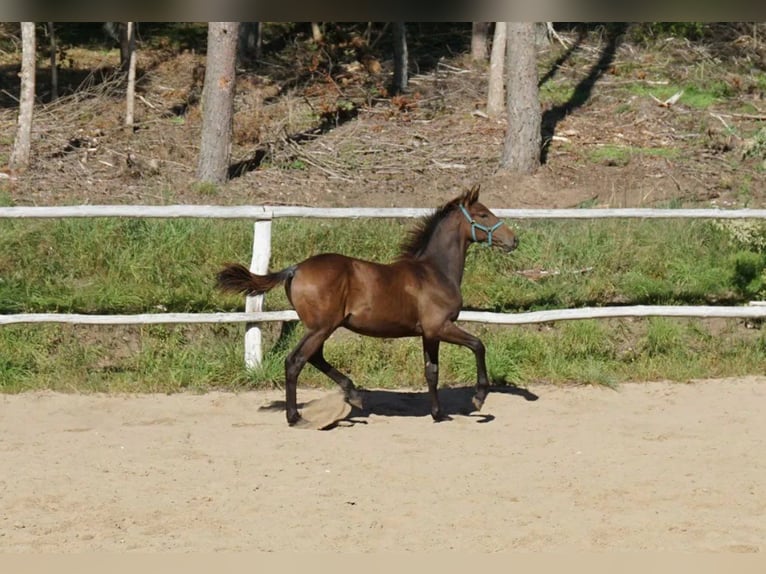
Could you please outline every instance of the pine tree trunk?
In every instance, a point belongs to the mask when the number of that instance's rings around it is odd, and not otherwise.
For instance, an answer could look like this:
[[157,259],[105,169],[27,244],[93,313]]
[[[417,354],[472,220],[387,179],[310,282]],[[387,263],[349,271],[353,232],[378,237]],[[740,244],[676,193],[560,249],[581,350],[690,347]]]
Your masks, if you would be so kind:
[[488,53],[487,47],[490,24],[489,22],[472,22],[471,49],[471,57],[473,61],[480,62],[486,61]]
[[505,144],[500,168],[518,173],[532,174],[540,167],[541,139],[541,122],[542,116],[539,102],[537,65],[535,43],[535,23],[527,23],[507,22],[507,99],[508,121]]
[[19,110],[16,138],[9,162],[10,168],[14,170],[23,170],[28,168],[31,144],[31,132],[35,93],[35,64],[36,57],[35,22],[21,22],[22,42],[21,84]]
[[209,22],[208,27],[208,37],[206,67],[202,98],[203,117],[199,161],[197,173],[198,180],[214,183],[224,183],[228,176],[231,142],[233,110],[233,100],[235,85],[235,68],[238,33],[238,22]]
[[323,34],[319,22],[311,22],[311,26],[312,38],[314,42],[318,43],[323,41]]
[[125,125],[129,127],[133,127],[134,121],[135,87],[136,59],[135,46],[135,22],[126,22],[126,29],[128,44],[128,52],[127,56],[128,60],[128,76],[126,98],[126,112]]
[[57,58],[57,48],[54,22],[48,22],[47,24],[49,36],[50,50],[51,87],[51,92],[50,101],[55,101],[58,97],[58,81]]
[[239,56],[241,60],[246,60],[259,59],[262,54],[262,22],[241,22],[238,33],[239,37]]
[[505,76],[504,72],[505,64],[506,40],[506,22],[496,22],[491,53],[488,86],[487,113],[490,117],[496,117],[502,114],[505,107],[505,96],[504,84]]
[[394,64],[393,93],[400,93],[406,90],[408,83],[408,53],[406,37],[406,28],[404,22],[396,22],[392,24],[393,36]]
[[134,34],[135,23],[119,22],[118,25],[118,33],[120,48],[120,71],[124,73],[128,71],[130,63],[130,35],[132,30]]

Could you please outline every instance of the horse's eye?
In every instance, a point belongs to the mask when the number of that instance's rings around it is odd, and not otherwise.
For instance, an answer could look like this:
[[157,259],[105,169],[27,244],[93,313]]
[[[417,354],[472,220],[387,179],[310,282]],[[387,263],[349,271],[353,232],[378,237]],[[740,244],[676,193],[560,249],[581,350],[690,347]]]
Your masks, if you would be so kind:
[[488,218],[488,214],[486,213],[481,213],[477,216],[482,219],[486,219]]

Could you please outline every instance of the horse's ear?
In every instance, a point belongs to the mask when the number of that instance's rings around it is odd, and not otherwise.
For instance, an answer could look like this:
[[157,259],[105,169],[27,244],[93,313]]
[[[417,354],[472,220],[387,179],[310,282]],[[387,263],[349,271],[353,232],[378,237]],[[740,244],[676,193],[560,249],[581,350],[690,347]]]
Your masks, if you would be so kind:
[[469,191],[464,194],[464,203],[469,206],[477,202],[479,198],[480,184],[475,184]]

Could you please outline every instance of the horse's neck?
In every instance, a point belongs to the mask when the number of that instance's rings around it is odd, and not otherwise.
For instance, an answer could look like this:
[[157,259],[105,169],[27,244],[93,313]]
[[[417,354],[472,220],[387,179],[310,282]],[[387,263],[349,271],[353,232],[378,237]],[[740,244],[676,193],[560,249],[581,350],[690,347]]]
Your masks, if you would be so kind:
[[466,254],[468,246],[468,241],[457,233],[455,223],[445,220],[434,232],[423,253],[422,259],[427,260],[459,288],[462,281]]

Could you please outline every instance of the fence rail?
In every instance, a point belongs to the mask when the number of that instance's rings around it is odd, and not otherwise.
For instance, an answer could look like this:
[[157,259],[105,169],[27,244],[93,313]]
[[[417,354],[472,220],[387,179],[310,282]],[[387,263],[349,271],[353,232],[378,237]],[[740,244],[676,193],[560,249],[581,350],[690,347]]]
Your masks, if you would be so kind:
[[[754,302],[749,306],[644,306],[586,307],[573,309],[553,310],[513,313],[503,313],[476,311],[461,311],[457,321],[510,325],[543,323],[561,321],[600,318],[649,317],[656,316],[698,318],[766,318],[766,307]],[[299,320],[297,313],[291,309],[282,311],[214,313],[172,313],[109,315],[42,313],[0,315],[0,325],[46,323],[109,325],[170,324],[185,323],[211,324],[230,323],[252,323]]]
[[[75,206],[36,206],[0,207],[0,218],[78,218],[101,217],[244,219],[257,220],[288,217],[311,218],[408,218],[424,216],[434,210],[425,208],[319,208],[300,206],[252,206],[248,205],[228,206],[206,205],[79,205]],[[614,218],[690,218],[733,219],[766,218],[766,209],[674,209],[628,208],[511,209],[501,208],[492,210],[498,217],[517,219],[591,219]]]
[[[163,206],[141,205],[79,205],[48,207],[0,207],[0,219],[45,218],[129,217],[140,218],[205,218],[254,220],[253,253],[250,268],[255,273],[267,272],[271,249],[271,224],[273,218],[288,217],[315,218],[414,218],[430,213],[432,209],[410,208],[315,208],[300,206],[249,206],[177,205]],[[107,325],[197,323],[246,323],[245,346],[245,364],[251,367],[260,364],[262,359],[261,331],[256,325],[261,322],[298,320],[297,314],[291,310],[264,312],[262,296],[246,297],[246,311],[242,313],[173,313],[122,315],[98,315],[43,313],[0,315],[0,325],[32,323],[55,323]],[[464,310],[460,314],[459,321],[501,324],[528,324],[580,319],[655,316],[717,318],[766,318],[766,306],[753,305],[736,307],[700,306],[636,306],[585,308],[528,312],[510,314]],[[492,209],[500,217],[514,219],[568,219],[647,218],[682,219],[687,218],[732,219],[766,218],[766,209],[670,209],[629,208],[625,209]]]

